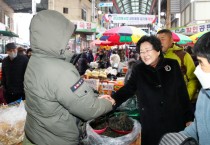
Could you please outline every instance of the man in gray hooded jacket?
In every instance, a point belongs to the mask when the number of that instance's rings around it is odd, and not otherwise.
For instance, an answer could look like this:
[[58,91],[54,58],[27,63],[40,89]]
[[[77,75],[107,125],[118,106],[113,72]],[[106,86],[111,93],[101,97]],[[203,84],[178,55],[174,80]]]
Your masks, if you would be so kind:
[[78,125],[79,119],[88,120],[95,118],[112,110],[113,101],[97,98],[97,94],[94,94],[93,90],[81,79],[79,73],[73,65],[65,60],[65,49],[70,38],[75,28],[74,24],[69,21],[61,13],[51,10],[44,10],[35,15],[32,19],[30,25],[30,40],[32,51],[32,55],[29,61],[25,74],[24,86],[26,97],[26,107],[27,115],[25,127],[25,133],[24,144],[53,145],[75,145],[79,144],[79,130]]

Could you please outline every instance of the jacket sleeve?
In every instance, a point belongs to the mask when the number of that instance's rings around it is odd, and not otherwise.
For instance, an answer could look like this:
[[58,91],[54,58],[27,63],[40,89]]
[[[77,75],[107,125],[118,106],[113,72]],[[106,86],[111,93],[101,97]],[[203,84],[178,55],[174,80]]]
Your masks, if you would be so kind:
[[57,79],[56,86],[55,95],[59,103],[65,107],[69,112],[75,116],[84,120],[88,120],[99,117],[99,116],[104,114],[112,110],[112,106],[111,102],[106,100],[107,99],[100,99],[96,98],[98,97],[93,91],[79,75],[78,72],[74,72],[71,70],[66,72],[61,76]]
[[178,62],[174,63],[176,64],[175,68],[178,70],[176,70],[177,86],[177,93],[180,98],[179,97],[180,103],[181,107],[182,105],[182,111],[183,109],[185,123],[190,122],[188,121],[193,121],[193,115],[194,117],[191,106],[189,99],[189,96],[184,80],[182,73],[179,66]]
[[180,133],[182,133],[188,136],[192,137],[198,141],[198,136],[197,135],[198,131],[196,126],[197,124],[196,120],[194,120],[194,122],[189,125],[191,126],[186,127],[183,132],[182,130]]
[[115,93],[112,96],[116,103],[115,108],[116,108],[122,104],[124,102],[135,94],[137,87],[137,75],[138,75],[136,71],[136,67],[131,73],[131,77],[130,75],[129,79],[126,84],[122,87]]
[[184,79],[188,79],[187,86],[187,88],[189,95],[190,100],[195,99],[192,97],[194,97],[197,91],[198,85],[198,81],[194,73],[195,69],[195,65],[192,58],[189,53],[186,53],[184,57],[184,65],[186,66],[187,72],[186,71],[187,78]]

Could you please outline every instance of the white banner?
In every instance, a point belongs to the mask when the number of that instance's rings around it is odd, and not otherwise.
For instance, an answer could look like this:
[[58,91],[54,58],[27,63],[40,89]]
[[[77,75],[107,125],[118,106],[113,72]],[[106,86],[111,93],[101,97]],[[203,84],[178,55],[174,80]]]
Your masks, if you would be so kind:
[[154,15],[149,15],[133,14],[132,15],[126,14],[105,14],[105,21],[109,23],[121,23],[133,25],[142,25],[155,23],[156,19],[156,16]]

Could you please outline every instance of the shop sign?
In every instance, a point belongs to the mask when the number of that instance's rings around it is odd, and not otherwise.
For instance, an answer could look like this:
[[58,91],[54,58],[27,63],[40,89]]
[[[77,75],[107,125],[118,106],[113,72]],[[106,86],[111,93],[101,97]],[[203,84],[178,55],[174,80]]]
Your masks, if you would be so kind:
[[96,30],[96,24],[94,23],[83,21],[79,21],[75,23],[77,24],[77,30],[75,31],[86,32],[95,32]]
[[100,89],[99,88],[99,79],[85,79],[85,82],[91,87],[96,90]]
[[102,84],[101,87],[102,85],[102,90],[114,90],[114,84]]
[[138,25],[142,25],[151,24],[155,22],[156,20],[156,16],[154,15],[150,15],[134,14],[131,15],[127,14],[105,14],[105,21],[111,23],[122,23],[127,24]]
[[86,35],[86,40],[94,40],[94,36],[93,38],[94,35]]
[[113,2],[109,2],[103,3],[102,2],[97,5],[100,7],[112,7],[113,6]]
[[205,23],[207,24],[203,24],[191,26],[183,27],[172,29],[170,30],[176,33],[181,33],[187,35],[192,35],[196,33],[206,31],[210,31],[210,23]]

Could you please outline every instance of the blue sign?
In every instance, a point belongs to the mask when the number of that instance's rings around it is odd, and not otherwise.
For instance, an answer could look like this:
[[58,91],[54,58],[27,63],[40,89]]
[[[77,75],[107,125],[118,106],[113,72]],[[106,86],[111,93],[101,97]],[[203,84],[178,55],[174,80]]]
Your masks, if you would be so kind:
[[99,7],[112,7],[113,5],[113,3],[111,2],[107,2],[109,3],[99,3]]

